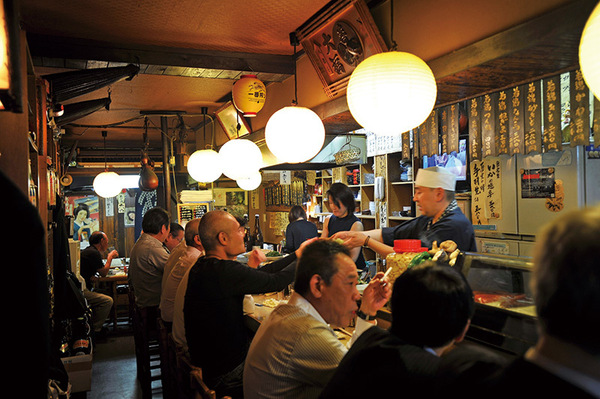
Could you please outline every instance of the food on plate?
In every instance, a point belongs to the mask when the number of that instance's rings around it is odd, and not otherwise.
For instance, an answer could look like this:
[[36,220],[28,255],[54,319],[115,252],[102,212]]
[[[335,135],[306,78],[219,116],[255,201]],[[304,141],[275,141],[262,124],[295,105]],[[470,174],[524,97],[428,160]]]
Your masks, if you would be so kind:
[[519,307],[530,306],[534,304],[532,299],[527,297],[526,294],[510,293],[487,293],[478,291],[474,291],[474,300],[476,303],[487,304],[492,304],[499,307],[504,308],[510,308]]
[[269,257],[276,257],[281,256],[280,252],[276,251],[270,251],[266,253],[266,256]]

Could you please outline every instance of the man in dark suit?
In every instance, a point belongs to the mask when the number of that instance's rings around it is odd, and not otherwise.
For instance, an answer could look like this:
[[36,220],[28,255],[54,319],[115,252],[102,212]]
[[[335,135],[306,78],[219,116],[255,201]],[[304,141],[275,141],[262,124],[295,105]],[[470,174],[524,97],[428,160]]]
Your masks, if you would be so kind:
[[322,393],[321,398],[349,398],[386,397],[391,391],[407,397],[429,397],[433,395],[437,380],[436,376],[441,363],[440,355],[453,344],[462,341],[469,326],[474,310],[472,291],[463,276],[451,268],[426,263],[405,271],[395,282],[391,299],[393,320],[389,332],[374,326],[362,334],[342,360],[336,372]]
[[600,207],[576,210],[564,215],[545,226],[538,238],[534,255],[534,267],[532,285],[538,318],[539,338],[537,344],[505,369],[494,386],[484,390],[499,398],[511,398],[552,397],[559,395],[571,398],[600,398],[600,266],[598,259],[600,252]]

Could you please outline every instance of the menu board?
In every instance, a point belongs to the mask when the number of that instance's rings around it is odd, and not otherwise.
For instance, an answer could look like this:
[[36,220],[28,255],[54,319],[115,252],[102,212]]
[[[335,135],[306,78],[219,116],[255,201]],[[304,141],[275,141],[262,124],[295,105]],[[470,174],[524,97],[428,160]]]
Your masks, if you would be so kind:
[[441,153],[446,155],[448,152],[448,122],[449,108],[448,106],[441,109],[439,121],[440,125]]
[[495,131],[495,111],[494,100],[493,95],[487,94],[483,96],[482,113],[482,127],[481,131],[482,137],[482,156],[484,157],[496,155],[496,144]]
[[497,154],[500,155],[509,153],[509,150],[508,125],[509,127],[507,90],[503,90],[498,93],[497,110],[496,116],[498,117],[496,121],[497,125],[496,129],[497,133]]
[[545,151],[562,150],[562,138],[560,112],[561,112],[560,93],[560,79],[558,75],[554,77],[543,80],[544,100],[543,104],[544,122],[544,129],[543,142]]
[[196,218],[200,218],[210,210],[210,203],[205,203],[177,204],[178,220],[180,224],[184,225],[191,220]]
[[453,104],[449,106],[448,119],[448,141],[447,146],[448,154],[454,152],[459,153],[459,104]]
[[590,117],[589,112],[589,90],[585,83],[581,70],[577,70],[571,73],[571,110],[570,114],[571,120],[571,146],[584,145],[589,145],[589,121]]
[[509,128],[509,155],[520,154],[524,153],[524,129],[523,106],[523,94],[520,86],[516,86],[510,90],[509,97],[510,98],[509,105],[510,108],[508,113],[509,121],[508,120]]
[[480,160],[473,160],[470,164],[471,188],[472,192],[471,217],[473,225],[485,225],[489,223],[485,215],[485,186],[484,163]]
[[410,150],[411,146],[410,139],[410,132],[408,131],[403,133],[402,133],[401,137],[402,143],[401,141],[402,149],[402,156],[403,160],[410,160]]
[[524,144],[524,153],[529,154],[532,152],[540,152],[541,148],[541,98],[540,81],[536,81],[523,86],[526,91],[524,107],[525,107],[525,121]]
[[439,151],[439,141],[438,137],[439,133],[438,128],[438,112],[434,109],[430,115],[427,127],[429,131],[428,138],[428,143],[429,147],[428,154],[431,156],[437,155]]
[[469,136],[470,160],[481,160],[481,98],[474,98],[469,101]]

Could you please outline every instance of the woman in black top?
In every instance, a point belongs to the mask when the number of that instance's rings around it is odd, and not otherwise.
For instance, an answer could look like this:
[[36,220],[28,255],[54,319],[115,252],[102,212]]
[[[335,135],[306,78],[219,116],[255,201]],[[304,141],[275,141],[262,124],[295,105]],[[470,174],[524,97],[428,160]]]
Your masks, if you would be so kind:
[[[324,222],[321,238],[327,238],[340,231],[364,231],[363,223],[354,215],[354,210],[356,206],[353,192],[344,183],[333,183],[330,188],[326,193],[328,200],[328,207],[333,215],[327,217]],[[361,247],[356,247],[351,250],[352,257],[358,269],[364,269],[366,265],[365,260],[363,256]]]
[[296,205],[291,208],[288,217],[290,223],[289,223],[286,229],[286,244],[282,251],[285,253],[291,253],[298,249],[301,244],[308,239],[315,237],[318,237],[317,227],[311,222],[307,220],[306,212],[304,210],[301,206]]

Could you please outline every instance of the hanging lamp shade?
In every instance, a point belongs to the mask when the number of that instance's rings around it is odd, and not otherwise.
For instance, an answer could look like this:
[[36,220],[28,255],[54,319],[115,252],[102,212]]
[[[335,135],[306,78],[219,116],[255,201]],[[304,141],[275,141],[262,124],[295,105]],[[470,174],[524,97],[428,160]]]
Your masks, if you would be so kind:
[[108,171],[104,171],[99,174],[94,178],[93,183],[93,188],[97,195],[106,198],[110,198],[115,196],[120,193],[122,189],[121,185],[121,181],[117,173]]
[[213,182],[221,176],[223,168],[221,160],[221,155],[213,149],[196,150],[189,158],[187,164],[187,169],[190,176],[198,182],[207,183]]
[[592,12],[585,25],[582,35],[579,48],[579,60],[583,76],[586,83],[596,97],[600,99],[600,4],[598,4]]
[[250,177],[254,173],[258,171],[263,165],[262,153],[255,143],[246,139],[236,139],[226,142],[219,151],[223,167],[223,173],[232,180],[236,180]]
[[266,98],[266,88],[263,82],[258,79],[256,75],[251,75],[242,75],[240,79],[234,83],[232,91],[232,98],[234,106],[242,113],[244,117],[255,117],[259,111],[263,108]]
[[295,163],[307,161],[317,155],[324,143],[325,133],[324,125],[318,115],[308,108],[297,106],[289,106],[281,109],[274,113],[269,119],[265,128],[265,138],[267,146],[272,153],[277,157],[279,161],[289,163]]
[[262,177],[261,173],[258,171],[248,177],[236,180],[237,185],[242,189],[247,191],[251,191],[259,187],[262,181]]
[[431,112],[435,104],[437,93],[437,88],[434,76],[428,65],[418,57],[411,53],[392,51],[373,55],[361,62],[352,73],[347,86],[347,100],[349,109],[355,120],[366,129],[378,135],[400,134],[421,125]]

